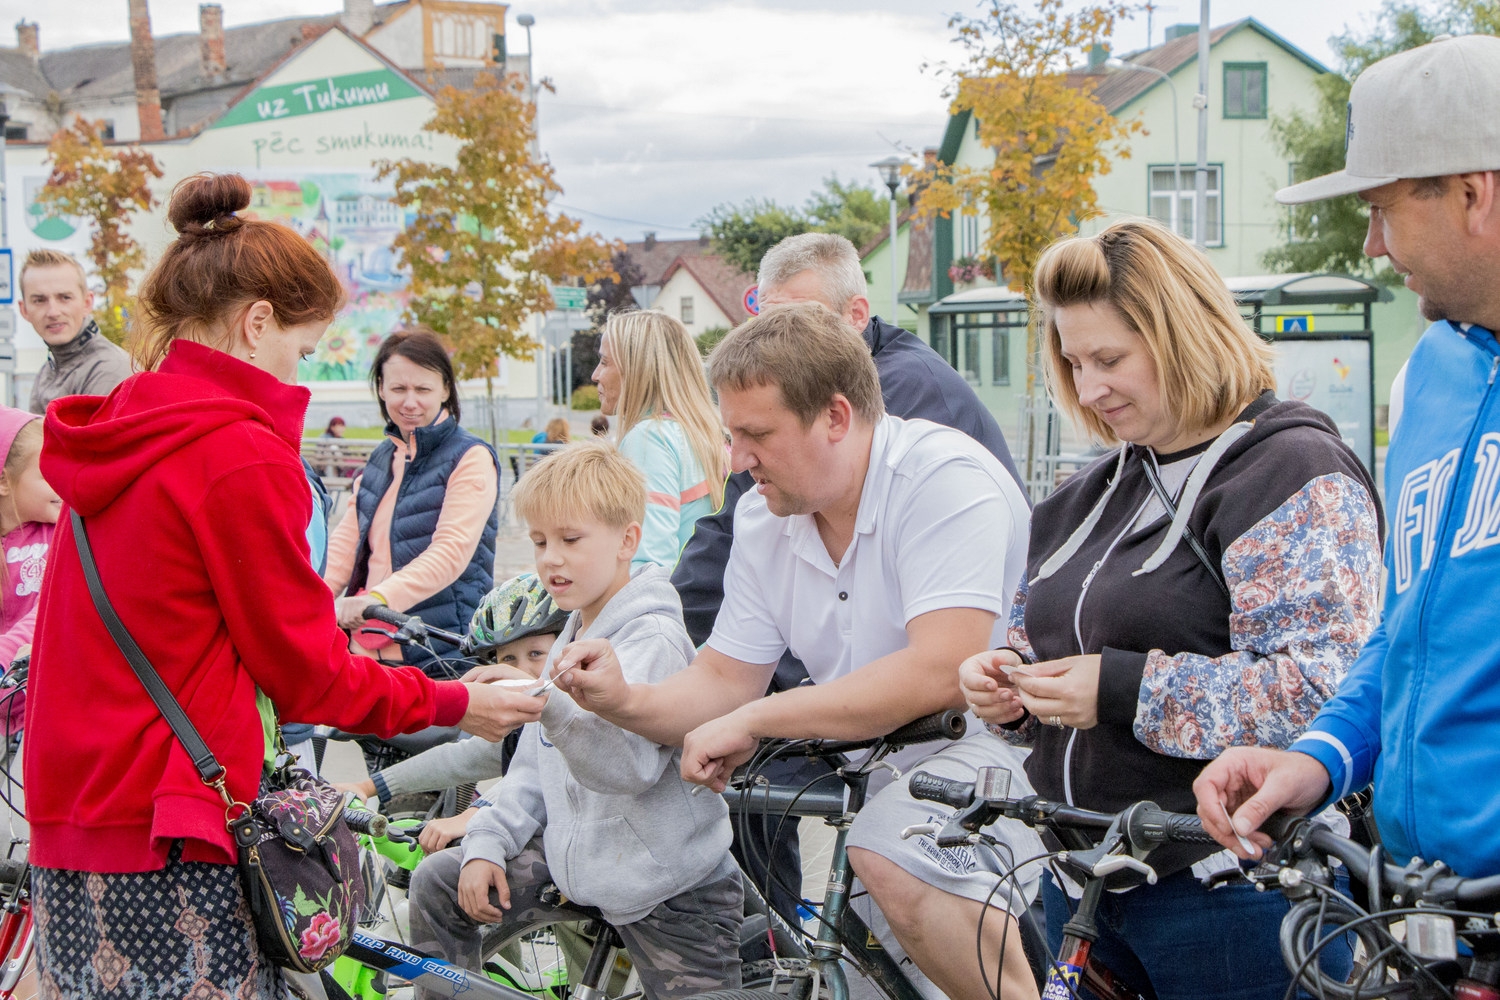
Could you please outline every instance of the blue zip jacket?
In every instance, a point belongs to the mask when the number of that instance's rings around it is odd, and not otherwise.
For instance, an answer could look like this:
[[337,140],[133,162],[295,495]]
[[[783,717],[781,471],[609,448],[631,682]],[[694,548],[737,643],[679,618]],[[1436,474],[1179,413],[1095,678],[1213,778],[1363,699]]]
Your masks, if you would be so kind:
[[1385,557],[1387,576],[1383,619],[1338,691],[1291,749],[1315,757],[1330,773],[1334,798],[1374,783],[1374,813],[1387,853],[1398,863],[1415,856],[1445,862],[1460,875],[1471,877],[1500,874],[1500,628],[1495,627],[1500,579],[1500,347],[1491,331],[1442,321],[1423,334],[1408,363],[1402,416],[1392,438],[1385,471],[1389,529]]

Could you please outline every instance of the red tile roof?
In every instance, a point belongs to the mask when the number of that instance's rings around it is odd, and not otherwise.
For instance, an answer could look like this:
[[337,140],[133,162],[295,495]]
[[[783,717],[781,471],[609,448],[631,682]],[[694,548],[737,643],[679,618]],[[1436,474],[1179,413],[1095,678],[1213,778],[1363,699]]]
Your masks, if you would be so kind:
[[716,254],[678,256],[662,275],[661,283],[665,284],[679,269],[686,270],[704,290],[719,309],[735,325],[751,317],[742,304],[745,290],[756,283],[756,276],[743,271]]

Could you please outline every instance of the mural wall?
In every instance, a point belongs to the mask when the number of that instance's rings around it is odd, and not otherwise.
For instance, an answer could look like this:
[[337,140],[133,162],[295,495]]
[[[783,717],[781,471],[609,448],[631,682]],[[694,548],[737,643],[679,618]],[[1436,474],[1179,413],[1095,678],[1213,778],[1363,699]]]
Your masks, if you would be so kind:
[[[299,368],[299,379],[314,387],[314,403],[373,405],[365,380],[378,343],[399,323],[410,297],[409,277],[399,266],[390,244],[408,221],[392,200],[392,185],[374,180],[380,161],[405,157],[452,162],[457,142],[422,130],[432,113],[432,98],[366,48],[339,32],[329,32],[291,56],[211,127],[193,137],[146,145],[166,172],[155,188],[163,205],[132,223],[131,232],[153,261],[174,235],[165,218],[165,202],[174,183],[199,171],[235,171],[251,180],[253,192],[247,216],[289,224],[327,258],[344,285],[348,301],[313,354]],[[7,203],[9,234],[19,262],[31,247],[46,246],[84,256],[89,240],[77,221],[45,215],[34,201],[48,174],[44,146],[10,146],[5,159],[10,190],[22,194]],[[24,321],[17,328],[19,387],[46,361],[45,346]],[[534,366],[501,359],[497,390],[536,396]]]

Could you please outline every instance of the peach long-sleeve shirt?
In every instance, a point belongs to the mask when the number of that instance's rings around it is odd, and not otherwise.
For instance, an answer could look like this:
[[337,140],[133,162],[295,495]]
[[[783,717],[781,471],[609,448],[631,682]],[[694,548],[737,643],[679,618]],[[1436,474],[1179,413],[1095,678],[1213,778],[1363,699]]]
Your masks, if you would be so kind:
[[[489,516],[495,507],[498,488],[497,468],[484,448],[472,447],[460,460],[448,478],[442,508],[428,548],[394,574],[388,535],[395,504],[407,464],[416,456],[415,439],[409,444],[393,438],[398,451],[392,467],[392,483],[377,505],[369,531],[368,590],[377,591],[393,609],[404,612],[457,580],[473,557]],[[357,516],[353,502],[330,536],[325,580],[336,594],[341,594],[352,576],[359,540]],[[357,497],[360,483],[356,479],[352,493]]]

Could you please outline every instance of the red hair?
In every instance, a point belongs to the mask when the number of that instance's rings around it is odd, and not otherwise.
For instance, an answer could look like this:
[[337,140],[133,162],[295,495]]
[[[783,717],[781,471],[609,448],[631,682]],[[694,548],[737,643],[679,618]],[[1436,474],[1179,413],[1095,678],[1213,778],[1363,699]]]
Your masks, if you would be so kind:
[[132,352],[141,370],[155,369],[177,338],[191,339],[217,347],[226,327],[253,302],[264,300],[272,306],[275,322],[284,328],[321,320],[330,322],[344,302],[344,290],[326,260],[294,230],[275,222],[241,219],[236,213],[250,205],[251,185],[241,175],[201,173],[184,179],[173,189],[167,217],[179,234],[144,281],[138,298],[141,317],[131,344]]

